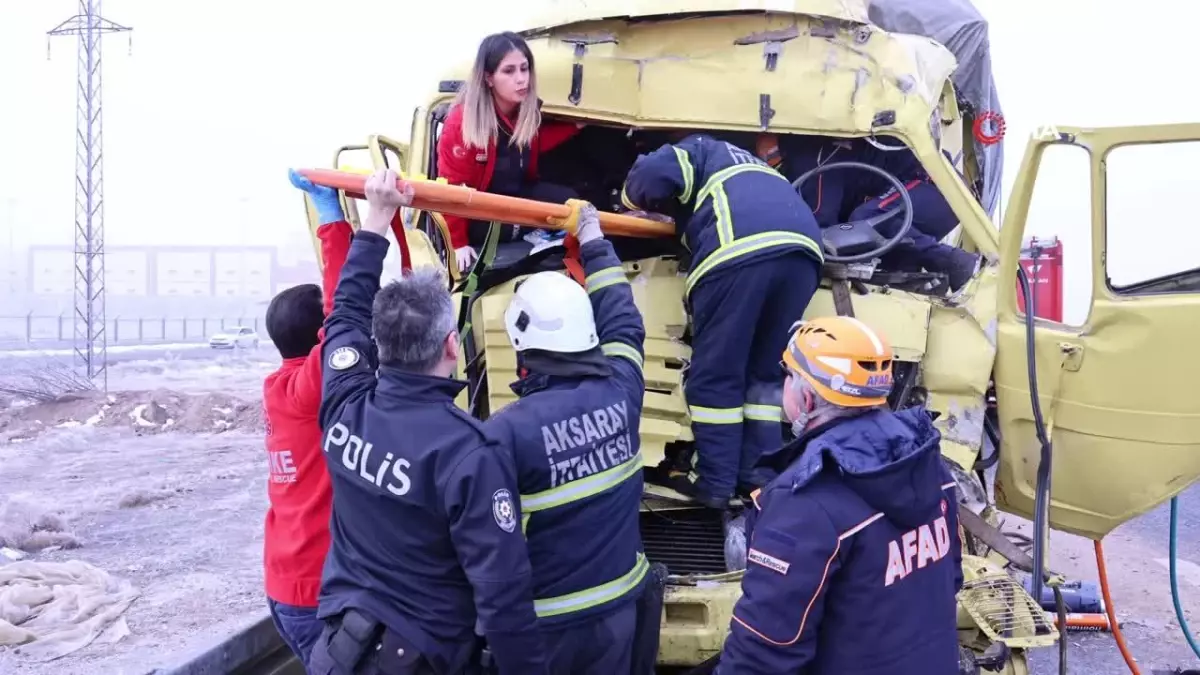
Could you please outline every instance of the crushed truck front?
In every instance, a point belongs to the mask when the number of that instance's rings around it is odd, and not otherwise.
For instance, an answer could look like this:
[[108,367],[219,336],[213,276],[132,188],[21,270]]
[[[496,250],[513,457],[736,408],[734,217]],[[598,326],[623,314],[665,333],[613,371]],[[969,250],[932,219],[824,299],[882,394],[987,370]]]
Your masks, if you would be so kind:
[[[961,222],[946,240],[983,254],[986,260],[973,280],[952,296],[895,288],[869,272],[851,285],[850,312],[890,336],[902,376],[894,407],[923,403],[943,414],[936,422],[944,437],[943,451],[955,469],[963,501],[977,512],[988,506],[988,495],[972,469],[980,453],[995,346],[997,232],[960,173],[973,143],[949,78],[957,64],[949,50],[927,37],[888,33],[857,16],[830,16],[828,12],[695,11],[684,16],[627,16],[589,3],[588,11],[525,33],[534,54],[544,115],[584,122],[611,147],[646,133],[698,129],[719,134],[771,133],[855,139],[913,152]],[[661,665],[694,666],[720,651],[738,595],[742,564],[725,552],[733,521],[683,502],[668,491],[648,486],[641,519],[647,556],[668,566],[659,661]],[[649,467],[692,439],[681,377],[691,352],[683,338],[687,322],[679,262],[669,255],[622,258],[647,326],[645,370],[647,387],[641,430],[642,449]],[[492,270],[475,280],[468,304],[463,370],[471,384],[459,405],[484,417],[514,400],[508,384],[516,379],[516,361],[501,320],[516,281],[527,271]],[[466,64],[442,78],[437,95],[415,113],[408,145],[370,140],[373,165],[405,168],[410,177],[437,180],[436,144],[441,124],[466,73]],[[1004,642],[1016,650],[1003,655],[1008,673],[1026,673],[1021,648],[1054,641],[1041,616],[1024,615],[1025,631],[1000,635],[999,622],[1013,617],[990,617],[960,606],[961,642],[981,655]],[[468,280],[457,273],[442,217],[410,210],[404,214],[416,265],[437,256],[461,296]],[[836,285],[850,283],[831,266],[805,316],[837,314]],[[613,185],[623,174],[575,187],[603,209],[619,209]],[[586,150],[567,148],[543,163],[543,176],[596,162]],[[966,556],[967,581],[1007,579],[995,560]],[[1004,591],[1023,593],[1010,582]]]

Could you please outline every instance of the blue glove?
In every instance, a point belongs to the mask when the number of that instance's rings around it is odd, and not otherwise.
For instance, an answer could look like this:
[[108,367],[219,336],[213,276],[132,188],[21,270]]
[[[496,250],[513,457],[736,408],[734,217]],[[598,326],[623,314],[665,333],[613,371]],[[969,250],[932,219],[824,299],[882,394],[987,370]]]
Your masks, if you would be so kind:
[[338,198],[338,191],[333,188],[316,185],[293,169],[289,169],[289,180],[293,186],[307,193],[312,200],[317,211],[321,225],[346,220]]

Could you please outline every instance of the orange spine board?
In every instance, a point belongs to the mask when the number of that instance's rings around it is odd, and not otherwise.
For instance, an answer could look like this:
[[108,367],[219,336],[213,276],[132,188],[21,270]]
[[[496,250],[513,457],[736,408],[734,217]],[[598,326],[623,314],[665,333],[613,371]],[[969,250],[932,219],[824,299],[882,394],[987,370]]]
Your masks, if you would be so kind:
[[[413,208],[480,220],[508,223],[554,230],[563,229],[551,219],[566,219],[570,214],[571,208],[565,204],[556,204],[483,192],[466,187],[431,181],[398,179],[398,185],[409,184],[414,188]],[[674,224],[607,212],[599,212],[601,228],[606,234],[644,238],[671,237],[676,233]],[[342,190],[352,197],[363,199],[367,175],[326,169],[302,169],[298,172],[315,184]]]

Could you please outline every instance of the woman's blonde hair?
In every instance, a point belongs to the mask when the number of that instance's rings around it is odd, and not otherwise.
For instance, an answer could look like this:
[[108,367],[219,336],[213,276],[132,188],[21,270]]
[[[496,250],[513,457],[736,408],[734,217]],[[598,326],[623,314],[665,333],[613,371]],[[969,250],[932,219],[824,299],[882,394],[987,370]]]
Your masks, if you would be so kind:
[[462,128],[464,141],[471,147],[486,148],[498,138],[499,122],[492,91],[487,82],[487,76],[494,74],[503,58],[516,49],[528,60],[529,72],[528,95],[520,105],[509,143],[523,149],[529,147],[541,124],[541,114],[538,102],[535,71],[533,54],[524,39],[512,32],[504,32],[487,36],[480,44],[470,78],[458,95],[457,102],[463,106],[463,123]]

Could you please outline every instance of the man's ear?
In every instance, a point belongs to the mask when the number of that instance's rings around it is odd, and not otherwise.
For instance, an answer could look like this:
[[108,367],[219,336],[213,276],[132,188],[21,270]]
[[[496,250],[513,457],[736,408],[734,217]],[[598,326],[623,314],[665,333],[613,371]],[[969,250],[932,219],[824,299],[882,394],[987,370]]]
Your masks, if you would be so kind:
[[815,394],[810,388],[806,387],[801,391],[804,412],[809,413],[813,412],[816,408]]
[[456,330],[452,330],[447,336],[444,342],[444,356],[446,360],[457,362],[459,354],[460,346],[459,334]]

